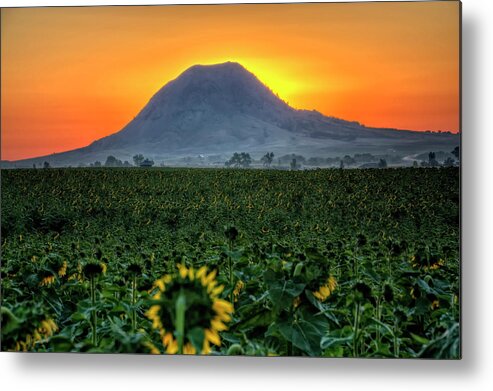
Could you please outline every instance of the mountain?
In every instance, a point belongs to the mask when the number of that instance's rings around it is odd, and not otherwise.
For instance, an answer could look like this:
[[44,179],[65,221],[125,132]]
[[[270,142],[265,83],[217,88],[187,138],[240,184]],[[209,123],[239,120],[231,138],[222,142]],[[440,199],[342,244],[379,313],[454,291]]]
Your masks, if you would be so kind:
[[227,155],[236,151],[250,152],[253,156],[272,151],[278,154],[295,152],[309,156],[340,155],[357,152],[389,153],[398,151],[403,154],[420,153],[433,149],[452,150],[459,142],[459,135],[405,131],[401,130],[369,128],[357,123],[326,116],[316,111],[298,110],[291,107],[277,96],[251,73],[238,63],[228,62],[221,64],[192,66],[175,79],[169,82],[156,93],[136,117],[118,132],[98,140],[86,147],[45,157],[22,161],[29,164],[48,159],[55,165],[86,163],[104,159],[111,154],[121,159],[131,160],[132,154],[141,153],[156,159],[168,159],[199,155]]

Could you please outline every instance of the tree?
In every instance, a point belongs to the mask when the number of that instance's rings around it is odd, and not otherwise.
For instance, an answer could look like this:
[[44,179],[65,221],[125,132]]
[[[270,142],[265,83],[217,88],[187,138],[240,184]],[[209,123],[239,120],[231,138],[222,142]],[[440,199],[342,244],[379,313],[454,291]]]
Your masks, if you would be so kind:
[[99,161],[95,161],[97,162],[94,162],[94,167],[101,167],[102,165],[103,164]]
[[225,163],[226,166],[229,167],[233,166],[234,167],[239,167],[240,163],[240,156],[239,154],[235,152],[231,158],[227,161]]
[[344,164],[343,160],[340,160],[340,169],[344,169]]
[[352,165],[356,163],[356,160],[351,157],[352,156],[347,155],[345,157],[344,155],[343,161],[345,165]]
[[252,161],[251,157],[250,157],[249,153],[242,153],[240,154],[241,158],[241,161],[242,167],[249,167]]
[[296,158],[293,158],[290,164],[291,170],[295,170],[299,167],[298,166]]
[[435,152],[430,152],[428,156],[429,158],[429,162],[428,160],[429,166],[434,167],[438,166],[439,164],[436,159],[436,155]]
[[270,152],[263,156],[261,160],[263,162],[264,166],[270,167],[272,163],[274,157],[274,153],[272,152]]
[[249,154],[250,153],[243,153],[245,152],[239,153],[241,154],[235,152],[231,158],[224,164],[228,167],[232,167],[231,166],[236,168],[243,167],[245,168],[250,166],[252,160]]
[[380,159],[379,164],[378,162],[378,167],[381,168],[387,168],[387,161],[384,159]]
[[460,147],[458,146],[456,146],[453,151],[450,152],[456,157],[456,159],[460,159]]
[[449,157],[448,157],[443,164],[445,168],[446,167],[450,167],[454,166],[455,160]]
[[43,164],[43,168],[47,169],[51,167],[49,162],[45,161]]
[[135,166],[139,167],[140,165],[144,160],[144,156],[141,154],[137,154],[133,156],[133,159]]
[[108,156],[105,163],[105,167],[120,167],[124,164],[120,160],[111,155],[109,156]]
[[143,160],[140,164],[140,167],[152,167],[154,165],[154,161],[149,159],[147,159]]

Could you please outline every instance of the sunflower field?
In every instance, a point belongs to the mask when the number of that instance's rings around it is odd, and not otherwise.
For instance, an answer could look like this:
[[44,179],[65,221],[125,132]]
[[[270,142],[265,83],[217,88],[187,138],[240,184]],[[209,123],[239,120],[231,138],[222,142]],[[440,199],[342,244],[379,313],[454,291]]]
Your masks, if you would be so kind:
[[443,358],[460,358],[460,189],[458,168],[321,170],[302,171],[169,168],[133,169],[80,169],[3,170],[1,193],[1,301],[1,351],[79,352],[283,356]]

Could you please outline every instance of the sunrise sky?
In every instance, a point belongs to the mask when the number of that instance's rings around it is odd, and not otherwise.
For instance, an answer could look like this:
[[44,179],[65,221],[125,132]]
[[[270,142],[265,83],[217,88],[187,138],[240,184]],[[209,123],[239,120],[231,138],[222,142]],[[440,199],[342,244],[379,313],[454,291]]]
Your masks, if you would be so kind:
[[442,1],[421,3],[370,3],[197,6],[105,7],[1,9],[1,92],[2,160],[12,160],[50,154],[84,146],[99,138],[118,131],[132,119],[160,87],[192,65],[236,61],[242,64],[288,103],[296,108],[315,109],[327,115],[358,121],[368,126],[421,130],[459,130],[459,3]]

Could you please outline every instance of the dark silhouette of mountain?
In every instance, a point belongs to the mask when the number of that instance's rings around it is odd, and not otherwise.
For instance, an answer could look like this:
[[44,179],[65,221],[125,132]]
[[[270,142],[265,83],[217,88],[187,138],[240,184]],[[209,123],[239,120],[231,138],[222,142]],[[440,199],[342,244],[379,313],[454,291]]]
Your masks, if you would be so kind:
[[430,148],[453,149],[458,143],[459,135],[429,133],[387,129],[368,128],[357,123],[326,116],[316,111],[298,110],[291,107],[279,98],[253,75],[238,63],[228,62],[215,65],[194,65],[159,90],[137,116],[120,131],[96,141],[86,147],[63,153],[47,156],[55,164],[71,164],[101,160],[110,154],[123,159],[129,159],[134,153],[142,153],[154,157],[174,157],[199,154],[226,154],[236,151],[246,151],[259,154],[269,150],[278,153],[298,152],[310,156],[331,153],[403,151],[413,153],[424,152]]

